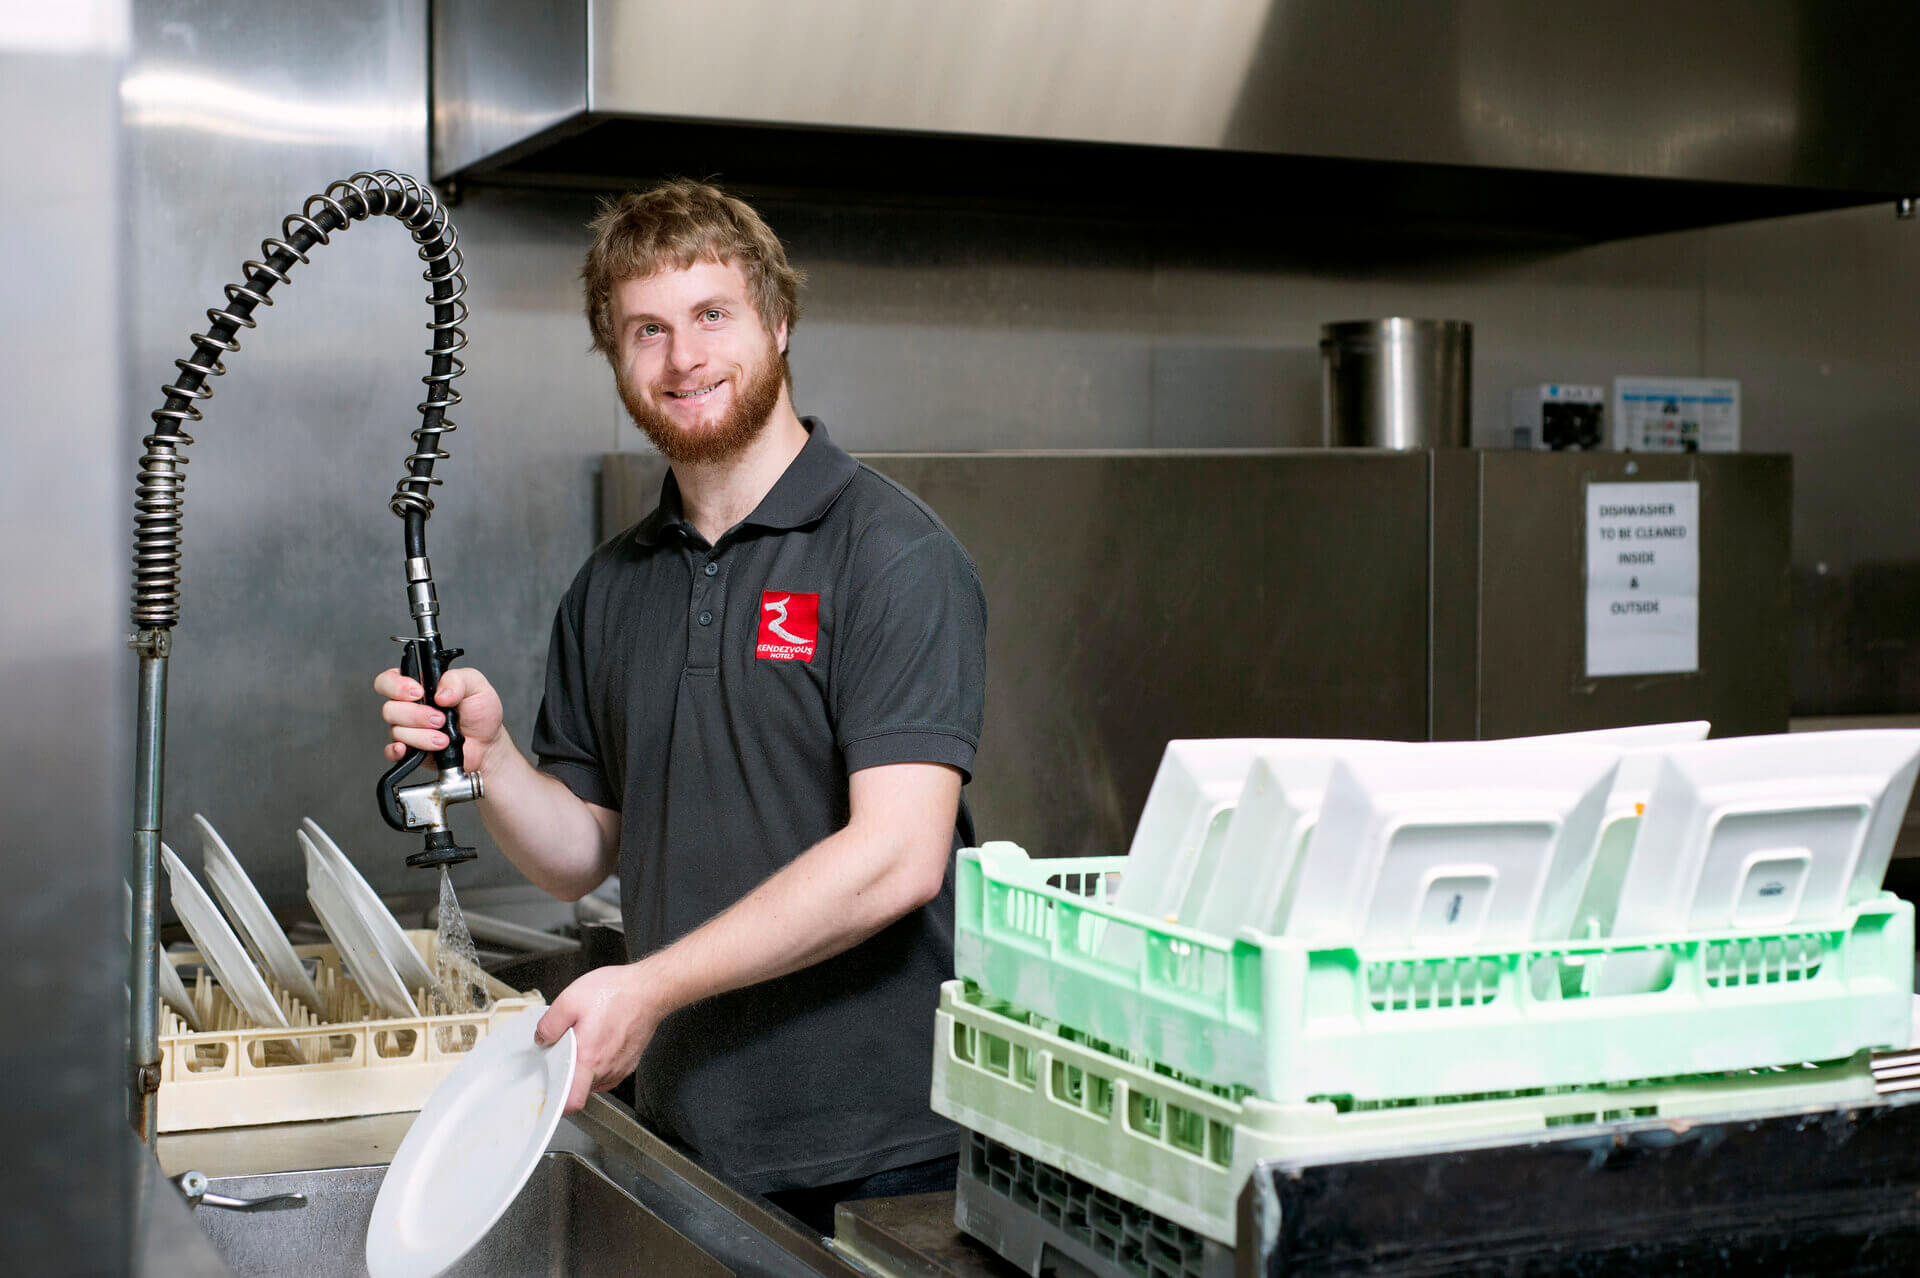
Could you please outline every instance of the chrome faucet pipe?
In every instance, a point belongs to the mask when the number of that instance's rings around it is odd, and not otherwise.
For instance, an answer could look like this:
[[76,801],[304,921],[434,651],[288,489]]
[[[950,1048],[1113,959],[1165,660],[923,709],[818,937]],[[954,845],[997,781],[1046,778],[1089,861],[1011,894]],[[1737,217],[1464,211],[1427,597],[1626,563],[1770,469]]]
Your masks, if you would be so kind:
[[170,631],[145,629],[133,635],[130,644],[139,654],[139,683],[136,735],[136,756],[129,962],[129,987],[131,1004],[129,1121],[147,1144],[154,1142],[157,1122],[156,1102],[160,1079],[158,1028],[157,965],[160,960],[157,930],[158,910],[157,889],[164,764],[164,722]]

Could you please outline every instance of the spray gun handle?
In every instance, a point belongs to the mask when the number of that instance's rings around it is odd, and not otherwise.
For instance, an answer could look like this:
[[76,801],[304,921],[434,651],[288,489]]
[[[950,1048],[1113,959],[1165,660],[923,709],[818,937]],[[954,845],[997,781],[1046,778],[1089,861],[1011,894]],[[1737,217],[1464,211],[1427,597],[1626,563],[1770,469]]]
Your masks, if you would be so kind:
[[[431,639],[406,639],[400,667],[401,674],[420,683],[423,689],[420,703],[433,706],[440,679],[456,659],[465,654],[463,649],[441,647],[437,636]],[[458,711],[448,707],[443,712],[445,716],[444,731],[450,741],[447,746],[434,753],[435,760],[442,771],[462,769],[464,764],[464,738],[458,726]]]
[[397,794],[399,783],[415,770],[427,755],[421,750],[409,748],[400,760],[382,774],[376,784],[376,799],[383,818],[390,827],[402,832],[409,832],[413,827],[409,824],[406,811]]
[[[445,810],[449,804],[478,799],[484,792],[480,775],[462,770],[464,740],[458,730],[456,712],[447,709],[445,730],[450,743],[432,755],[439,767],[439,779],[402,788],[400,784],[429,754],[412,748],[376,782],[376,799],[384,820],[399,832],[425,831],[425,847],[407,858],[409,866],[442,866],[473,858],[473,849],[458,845],[446,824]],[[437,636],[405,639],[400,672],[423,685],[422,702],[430,704],[441,676],[463,650],[442,648]]]

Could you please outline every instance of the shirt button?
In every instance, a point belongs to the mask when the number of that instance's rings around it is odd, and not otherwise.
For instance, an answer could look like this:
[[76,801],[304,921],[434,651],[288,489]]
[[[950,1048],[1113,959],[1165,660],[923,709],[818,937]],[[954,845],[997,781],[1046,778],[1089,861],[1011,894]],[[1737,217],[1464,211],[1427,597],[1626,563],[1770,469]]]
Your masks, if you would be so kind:
[[712,621],[712,613],[709,611],[702,611],[697,618],[700,625],[705,626],[710,625]]
[[717,564],[711,561],[705,564],[703,571],[706,576],[711,577],[717,574],[718,570]]

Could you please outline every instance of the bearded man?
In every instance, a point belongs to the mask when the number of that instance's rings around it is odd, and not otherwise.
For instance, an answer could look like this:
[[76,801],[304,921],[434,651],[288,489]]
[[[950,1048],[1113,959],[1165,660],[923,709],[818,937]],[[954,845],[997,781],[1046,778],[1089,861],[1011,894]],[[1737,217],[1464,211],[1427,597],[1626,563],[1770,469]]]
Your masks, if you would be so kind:
[[583,273],[588,323],[630,414],[670,464],[657,510],[595,551],[559,603],[530,762],[505,732],[499,696],[476,669],[449,671],[429,706],[418,683],[388,669],[376,680],[396,759],[405,748],[444,749],[445,709],[458,708],[467,768],[485,774],[481,816],[503,852],[537,886],[575,900],[618,872],[630,963],[589,972],[559,995],[537,1027],[543,1045],[573,1029],[579,1060],[569,1112],[633,1072],[638,1117],[733,1184],[769,1195],[827,1233],[834,1200],[952,1187],[958,1132],[930,1111],[931,1033],[938,983],[952,970],[952,852],[974,841],[962,793],[983,719],[985,602],[972,564],[950,533],[917,498],[835,447],[820,421],[795,415],[787,357],[801,279],[778,240],[749,206],[703,183],[675,182],[619,199],[597,218]]

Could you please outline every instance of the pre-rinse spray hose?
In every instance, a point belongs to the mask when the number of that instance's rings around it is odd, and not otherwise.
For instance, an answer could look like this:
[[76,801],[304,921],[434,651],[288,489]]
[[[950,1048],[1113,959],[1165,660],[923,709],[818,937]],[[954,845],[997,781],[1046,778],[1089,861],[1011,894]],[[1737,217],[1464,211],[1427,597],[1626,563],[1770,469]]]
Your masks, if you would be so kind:
[[307,252],[356,222],[384,214],[401,220],[418,244],[434,316],[426,325],[433,334],[426,400],[418,405],[422,423],[411,433],[415,446],[388,507],[405,521],[406,558],[425,557],[425,522],[433,508],[429,488],[444,482],[432,474],[434,463],[449,456],[441,446],[442,437],[458,428],[444,414],[462,399],[451,383],[466,370],[457,353],[466,347],[463,260],[448,212],[431,189],[412,177],[380,170],[333,183],[282,222],[281,237],[262,240],[262,259],[243,263],[244,283],[225,285],[227,306],[207,310],[208,331],[194,335],[192,357],[174,361],[181,375],[162,389],[168,399],[151,414],[156,430],[145,437],[136,501],[134,625],[142,629],[170,628],[178,621],[182,499],[187,459],[180,450],[193,442],[185,423],[203,420],[198,404],[213,397],[208,381],[226,373],[222,357],[239,350],[238,331],[257,327],[254,309],[271,304],[274,285],[290,282],[290,270],[311,260]]
[[[209,380],[225,374],[224,357],[239,350],[238,332],[257,327],[256,308],[273,305],[271,293],[315,248],[360,221],[386,215],[402,222],[418,245],[432,310],[430,368],[405,471],[387,505],[403,522],[408,599],[417,634],[407,640],[401,667],[424,685],[429,703],[439,677],[461,651],[443,646],[437,623],[439,609],[425,547],[425,524],[433,509],[434,463],[448,457],[441,440],[457,428],[444,414],[462,399],[451,383],[466,371],[458,353],[466,347],[463,259],[447,210],[426,183],[383,169],[332,183],[283,220],[279,237],[261,241],[261,258],[243,263],[243,282],[225,285],[226,306],[207,310],[208,329],[194,335],[191,356],[173,361],[180,375],[162,388],[166,402],[151,414],[155,429],[144,438],[136,495],[132,645],[141,658],[136,753],[131,976],[132,1005],[130,1118],[150,1143],[155,1133],[154,1095],[159,1088],[157,977],[157,873],[164,753],[166,667],[179,609],[182,516],[188,423],[204,420],[199,404],[213,397]],[[408,862],[439,867],[473,855],[456,844],[443,819],[448,804],[481,797],[480,778],[461,769],[462,740],[454,713],[447,713],[448,747],[434,754],[441,775],[433,782],[402,788],[397,784],[424,756],[415,750],[381,778],[378,797],[383,817],[398,829],[426,831],[426,847]]]

